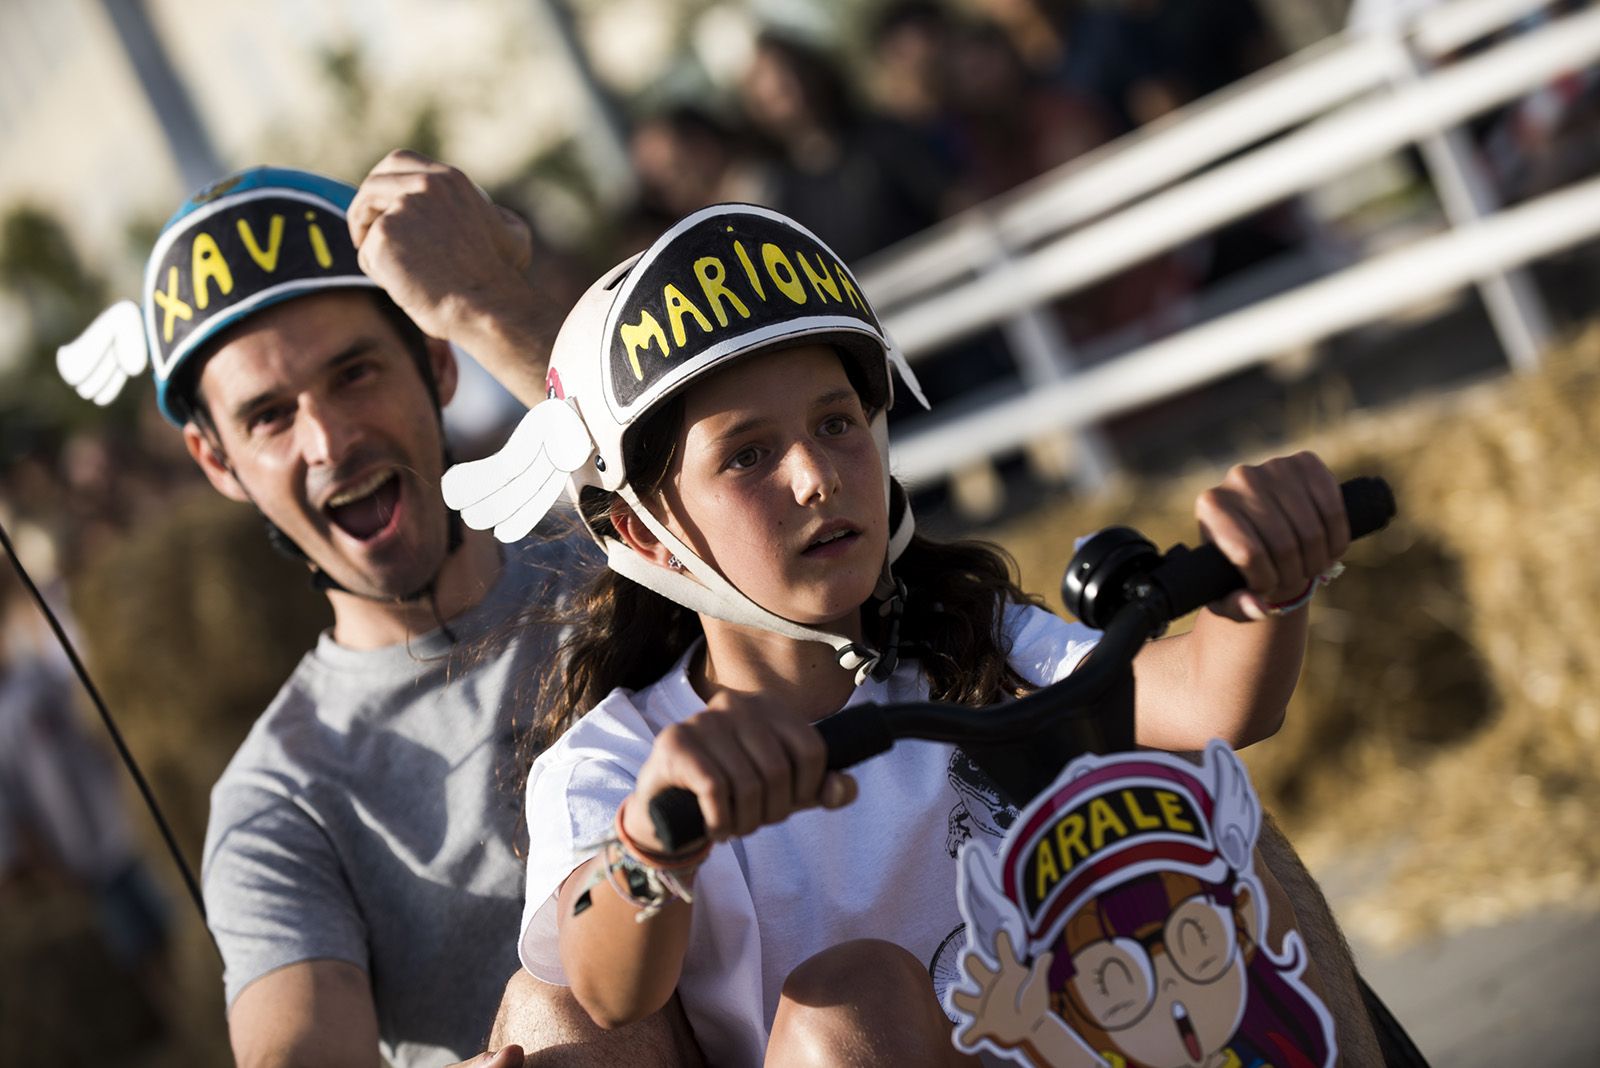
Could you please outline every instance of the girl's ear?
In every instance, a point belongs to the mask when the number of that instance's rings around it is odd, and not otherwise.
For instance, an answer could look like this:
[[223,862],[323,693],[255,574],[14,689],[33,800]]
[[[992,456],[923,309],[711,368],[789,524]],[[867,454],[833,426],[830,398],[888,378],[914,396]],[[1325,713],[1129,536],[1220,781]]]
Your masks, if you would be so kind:
[[664,568],[669,567],[668,562],[673,555],[650,528],[641,522],[630,506],[619,497],[613,497],[610,509],[610,519],[621,539],[632,551]]

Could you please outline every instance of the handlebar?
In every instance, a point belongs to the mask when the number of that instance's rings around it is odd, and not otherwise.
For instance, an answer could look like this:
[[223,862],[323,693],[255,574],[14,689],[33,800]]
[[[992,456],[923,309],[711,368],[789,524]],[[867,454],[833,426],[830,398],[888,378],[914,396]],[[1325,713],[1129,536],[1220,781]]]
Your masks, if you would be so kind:
[[[1152,543],[1130,528],[1111,527],[1091,537],[1075,553],[1063,579],[1063,600],[1073,615],[1104,634],[1091,655],[1066,678],[1013,701],[981,708],[926,702],[880,705],[870,702],[848,707],[815,723],[826,744],[828,770],[842,770],[888,750],[896,740],[912,738],[958,744],[1002,745],[1027,739],[1052,724],[1091,717],[1097,700],[1119,683],[1143,643],[1163,632],[1168,623],[1245,586],[1245,578],[1213,544],[1191,549],[1179,543],[1161,555]],[[648,805],[657,836],[668,852],[677,852],[703,839],[706,829],[695,794],[677,786],[659,792]],[[1340,485],[1353,540],[1382,529],[1397,512],[1392,490],[1381,478],[1364,477]],[[1058,769],[1077,754],[1071,753],[1055,764]]]

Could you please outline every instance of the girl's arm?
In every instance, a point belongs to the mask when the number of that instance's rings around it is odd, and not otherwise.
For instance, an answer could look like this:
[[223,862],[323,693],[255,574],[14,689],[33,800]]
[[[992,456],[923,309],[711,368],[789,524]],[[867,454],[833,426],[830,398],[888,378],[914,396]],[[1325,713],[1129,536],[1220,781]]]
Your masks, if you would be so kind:
[[1195,510],[1203,540],[1214,543],[1245,574],[1248,588],[1207,607],[1187,634],[1149,644],[1135,659],[1137,736],[1139,744],[1167,750],[1197,750],[1215,736],[1238,748],[1268,737],[1278,729],[1301,668],[1308,629],[1305,610],[1272,617],[1268,607],[1296,600],[1344,554],[1349,542],[1348,521],[1335,477],[1315,454],[1303,452],[1255,466],[1236,465],[1219,485],[1199,495]]
[[[640,771],[635,790],[622,804],[621,817],[626,836],[647,852],[665,853],[648,816],[647,803],[660,791],[676,785],[695,793],[713,842],[750,833],[809,806],[841,807],[855,798],[855,784],[848,776],[827,771],[823,739],[803,717],[718,693],[705,711],[661,731]],[[602,861],[594,858],[571,873],[559,890],[558,935],[560,957],[574,996],[598,1024],[609,1029],[641,1019],[665,1007],[679,981],[689,936],[692,905],[674,899],[644,923],[635,921],[640,910],[602,879],[590,888],[590,878]],[[587,888],[590,905],[575,916],[574,906]],[[679,878],[693,894],[693,874]]]
[[[575,870],[563,883],[558,894],[558,923],[560,956],[575,998],[600,1026],[613,1029],[643,1018],[665,1006],[676,988],[688,942],[692,906],[677,900],[668,902],[656,915],[644,922],[635,922],[639,910],[608,884],[602,871],[600,881],[590,886],[592,876],[604,861],[594,857]],[[583,913],[574,915],[576,903],[587,888],[590,904]],[[692,874],[683,882],[692,890]],[[626,804],[637,804],[633,797]]]

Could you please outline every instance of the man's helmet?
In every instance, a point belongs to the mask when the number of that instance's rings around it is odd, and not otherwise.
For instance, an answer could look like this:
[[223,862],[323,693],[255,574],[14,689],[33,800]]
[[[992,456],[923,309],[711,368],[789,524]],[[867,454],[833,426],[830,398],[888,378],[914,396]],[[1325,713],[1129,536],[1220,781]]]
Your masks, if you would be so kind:
[[446,500],[475,529],[493,528],[503,542],[525,536],[563,492],[577,506],[588,487],[617,493],[694,575],[667,571],[639,557],[619,541],[590,526],[612,568],[695,612],[834,646],[846,666],[865,671],[877,657],[845,639],[789,621],[755,605],[655,519],[629,486],[628,454],[636,431],[651,414],[698,379],[754,352],[806,343],[831,344],[847,362],[873,416],[871,428],[883,459],[886,499],[891,499],[890,563],[911,539],[912,515],[889,481],[886,412],[895,398],[891,365],[925,405],[914,377],[844,264],[814,234],[777,212],[751,205],[719,205],[690,214],[657,239],[646,251],[607,272],[581,298],[558,333],[547,377],[548,399],[529,412],[504,449],[488,459],[451,468],[442,483]]
[[332,288],[377,286],[360,269],[345,217],[356,191],[353,186],[303,170],[259,166],[224,178],[191,197],[166,223],[147,261],[141,308],[126,300],[103,313],[80,338],[58,350],[58,370],[80,394],[103,405],[112,399],[129,376],[140,373],[148,360],[155,378],[158,408],[169,421],[181,426],[191,370],[186,364],[203,344],[244,317],[286,299]]

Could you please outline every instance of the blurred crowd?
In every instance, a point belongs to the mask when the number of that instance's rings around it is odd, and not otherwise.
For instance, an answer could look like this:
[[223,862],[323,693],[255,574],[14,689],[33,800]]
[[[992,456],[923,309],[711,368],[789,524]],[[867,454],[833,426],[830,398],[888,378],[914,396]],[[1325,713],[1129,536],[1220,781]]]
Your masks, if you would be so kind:
[[1259,68],[1282,53],[1254,0],[1123,0],[1114,4],[1066,0],[989,0],[958,6],[933,0],[894,0],[876,11],[860,56],[847,66],[836,52],[773,29],[760,35],[733,99],[678,104],[645,116],[632,131],[631,149],[642,197],[626,239],[640,245],[669,220],[708,203],[737,198],[768,204],[805,222],[852,263],[973,204],[989,199]]

